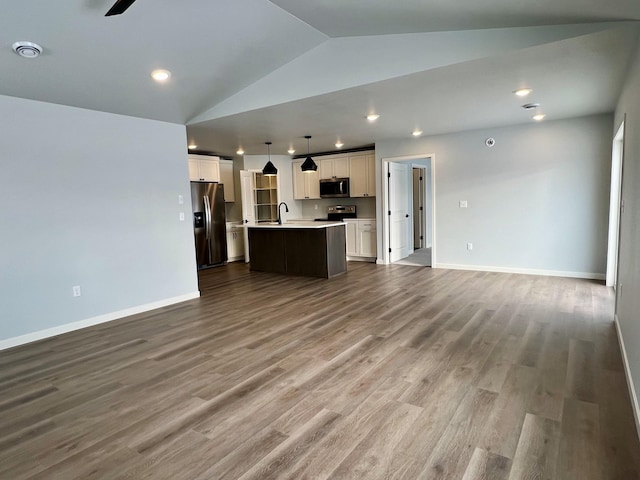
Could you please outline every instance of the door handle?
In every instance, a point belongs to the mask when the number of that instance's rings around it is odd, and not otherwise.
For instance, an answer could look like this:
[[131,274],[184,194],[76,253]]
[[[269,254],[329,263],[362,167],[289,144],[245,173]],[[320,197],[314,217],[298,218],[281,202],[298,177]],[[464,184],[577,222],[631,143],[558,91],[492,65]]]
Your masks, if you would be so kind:
[[249,222],[246,218],[244,221],[245,224],[249,223]]

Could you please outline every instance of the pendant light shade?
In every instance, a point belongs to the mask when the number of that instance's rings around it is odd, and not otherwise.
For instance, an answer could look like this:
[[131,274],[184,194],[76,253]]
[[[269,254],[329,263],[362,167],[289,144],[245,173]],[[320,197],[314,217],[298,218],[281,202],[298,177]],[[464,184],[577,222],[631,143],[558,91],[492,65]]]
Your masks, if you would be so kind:
[[301,170],[306,173],[309,173],[317,171],[318,167],[316,163],[313,160],[310,155],[310,150],[309,141],[311,137],[312,136],[305,136],[308,142],[308,155],[305,160],[302,164],[301,166]]
[[273,176],[277,175],[277,169],[270,159],[270,146],[273,142],[265,142],[268,148],[268,161],[264,168],[263,168],[262,172],[264,176]]

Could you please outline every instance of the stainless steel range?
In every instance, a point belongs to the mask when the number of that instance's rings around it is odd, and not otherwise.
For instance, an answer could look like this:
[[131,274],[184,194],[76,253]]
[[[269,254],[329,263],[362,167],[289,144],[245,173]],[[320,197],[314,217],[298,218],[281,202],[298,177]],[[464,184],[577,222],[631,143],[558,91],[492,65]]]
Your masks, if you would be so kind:
[[328,212],[327,218],[331,221],[341,221],[347,218],[357,218],[356,205],[336,205],[334,206],[329,206],[327,210]]

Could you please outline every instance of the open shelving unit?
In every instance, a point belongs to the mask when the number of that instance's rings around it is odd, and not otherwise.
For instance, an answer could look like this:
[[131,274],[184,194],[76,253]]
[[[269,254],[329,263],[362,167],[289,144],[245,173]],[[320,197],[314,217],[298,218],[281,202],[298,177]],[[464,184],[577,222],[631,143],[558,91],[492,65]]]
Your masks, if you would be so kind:
[[265,176],[259,172],[254,172],[254,197],[255,219],[257,223],[273,222],[277,221],[277,209],[278,201],[277,176]]

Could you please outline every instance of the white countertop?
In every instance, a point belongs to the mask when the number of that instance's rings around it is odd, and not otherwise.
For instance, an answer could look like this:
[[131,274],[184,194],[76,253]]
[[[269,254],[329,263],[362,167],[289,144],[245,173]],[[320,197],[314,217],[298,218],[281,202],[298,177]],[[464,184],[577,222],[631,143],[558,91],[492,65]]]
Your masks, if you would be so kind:
[[294,222],[284,222],[283,224],[273,223],[262,223],[250,225],[246,227],[253,228],[290,229],[318,229],[342,225],[346,225],[344,222],[336,221],[296,221]]

